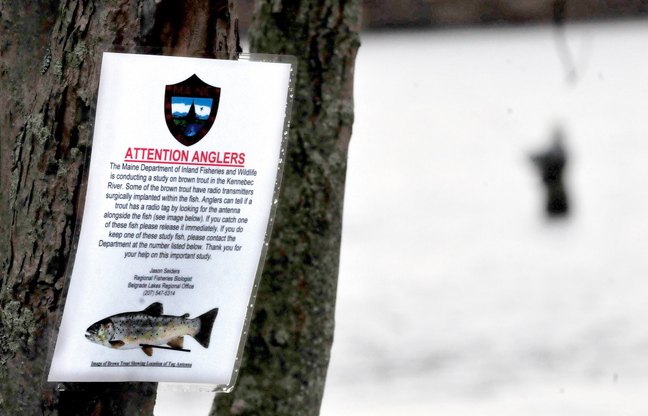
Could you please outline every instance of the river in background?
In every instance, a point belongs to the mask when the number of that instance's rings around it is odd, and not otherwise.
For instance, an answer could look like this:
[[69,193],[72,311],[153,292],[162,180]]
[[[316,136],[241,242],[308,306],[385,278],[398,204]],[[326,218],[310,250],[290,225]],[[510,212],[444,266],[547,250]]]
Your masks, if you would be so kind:
[[[321,416],[439,415],[444,416],[547,416],[646,415],[648,404],[648,234],[648,21],[569,24],[563,35],[546,26],[364,33],[356,69],[356,120],[350,149],[335,341]],[[541,181],[528,156],[548,145],[556,125],[563,128],[570,157],[566,180],[573,210],[565,220],[548,220],[544,214]],[[155,415],[206,415],[212,398],[210,394],[160,392]]]

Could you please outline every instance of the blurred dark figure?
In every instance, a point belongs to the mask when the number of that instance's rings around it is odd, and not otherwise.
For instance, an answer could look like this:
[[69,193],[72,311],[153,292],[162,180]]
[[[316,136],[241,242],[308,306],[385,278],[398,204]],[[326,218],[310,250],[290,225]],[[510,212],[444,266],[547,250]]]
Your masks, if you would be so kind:
[[550,148],[543,152],[531,156],[532,161],[539,168],[545,188],[546,194],[546,211],[549,216],[561,216],[567,214],[569,208],[568,199],[563,181],[563,174],[567,161],[567,156],[563,144],[563,135],[561,130],[558,128],[554,134],[553,142]]

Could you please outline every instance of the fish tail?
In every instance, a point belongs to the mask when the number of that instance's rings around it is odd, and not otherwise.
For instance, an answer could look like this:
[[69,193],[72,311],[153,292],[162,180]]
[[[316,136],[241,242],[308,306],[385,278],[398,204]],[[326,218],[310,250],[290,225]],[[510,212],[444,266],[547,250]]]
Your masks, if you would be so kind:
[[196,318],[200,321],[200,328],[194,336],[197,342],[205,348],[209,348],[211,334],[213,327],[214,322],[216,318],[218,312],[218,308],[215,308]]

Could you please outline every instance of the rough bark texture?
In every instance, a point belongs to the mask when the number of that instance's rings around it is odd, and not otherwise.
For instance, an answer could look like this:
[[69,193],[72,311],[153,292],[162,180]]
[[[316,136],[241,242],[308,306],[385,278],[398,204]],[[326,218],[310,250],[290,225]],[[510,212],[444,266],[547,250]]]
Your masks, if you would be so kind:
[[155,385],[151,383],[111,385],[116,391],[107,391],[106,385],[91,385],[87,391],[60,393],[41,390],[47,355],[56,319],[76,221],[81,209],[80,187],[85,159],[90,150],[91,116],[97,88],[102,45],[121,45],[127,51],[143,45],[172,47],[177,54],[193,54],[207,50],[206,56],[235,54],[238,47],[238,32],[226,1],[123,0],[119,1],[64,0],[58,1],[31,0],[27,1],[0,0],[0,356],[0,415],[151,415],[155,398]]
[[322,400],[334,329],[334,313],[341,237],[343,201],[347,154],[353,120],[353,73],[355,57],[358,49],[359,0],[262,0],[257,5],[254,22],[249,34],[252,52],[296,55],[299,60],[295,98],[283,185],[274,228],[241,370],[234,392],[217,396],[212,414],[225,415],[318,415]]

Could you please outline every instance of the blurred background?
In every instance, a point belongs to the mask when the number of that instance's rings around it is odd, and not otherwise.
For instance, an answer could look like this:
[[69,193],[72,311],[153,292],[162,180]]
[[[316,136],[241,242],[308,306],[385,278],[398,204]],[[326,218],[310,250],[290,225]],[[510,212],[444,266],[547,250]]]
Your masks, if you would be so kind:
[[[335,339],[321,416],[443,415],[508,416],[644,415],[648,413],[648,254],[648,76],[648,23],[645,19],[648,1],[554,0],[366,0],[355,82],[356,116],[349,157]],[[210,394],[160,392],[155,415],[206,415],[213,398]],[[546,210],[554,185],[546,182],[547,168],[557,175],[569,209],[555,214]],[[548,154],[558,131],[562,136],[563,167],[547,167]]]
[[[417,27],[438,28],[462,26],[476,26],[511,23],[516,24],[537,24],[551,21],[554,16],[554,7],[559,6],[563,7],[564,18],[568,21],[585,21],[613,19],[624,19],[640,17],[648,13],[648,0],[476,0],[362,0],[362,20],[364,29],[378,29],[400,27]],[[255,0],[237,0],[236,4],[241,27],[246,29],[252,17]]]

